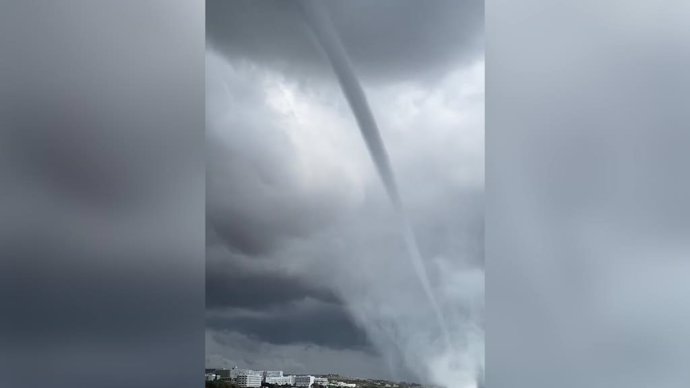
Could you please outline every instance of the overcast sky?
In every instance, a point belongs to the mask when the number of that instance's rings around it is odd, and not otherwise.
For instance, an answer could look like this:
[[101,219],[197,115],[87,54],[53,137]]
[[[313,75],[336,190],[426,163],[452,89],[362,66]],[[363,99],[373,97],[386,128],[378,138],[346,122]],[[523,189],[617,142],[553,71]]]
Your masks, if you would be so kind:
[[483,256],[484,96],[483,2],[479,1],[403,1],[341,1],[326,4],[366,92],[383,137],[439,303],[451,328],[452,352],[445,350],[422,288],[409,263],[394,213],[337,80],[308,30],[296,2],[264,1],[207,1],[206,103],[207,137],[207,304],[206,359],[208,366],[282,369],[287,372],[338,373],[359,376],[439,382],[483,369],[484,260]]

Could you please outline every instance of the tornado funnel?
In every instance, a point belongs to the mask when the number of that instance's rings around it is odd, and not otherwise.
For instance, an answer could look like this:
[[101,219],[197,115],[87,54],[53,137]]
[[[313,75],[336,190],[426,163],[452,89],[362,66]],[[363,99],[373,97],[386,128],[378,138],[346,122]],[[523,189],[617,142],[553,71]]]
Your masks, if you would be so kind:
[[301,2],[307,24],[314,34],[319,45],[325,54],[337,78],[342,91],[347,100],[380,178],[400,220],[399,223],[411,263],[437,319],[440,328],[447,346],[450,347],[449,335],[443,315],[432,290],[425,266],[420,253],[415,235],[406,215],[386,149],[364,92],[356,76],[346,51],[342,43],[321,3],[317,1],[305,0]]

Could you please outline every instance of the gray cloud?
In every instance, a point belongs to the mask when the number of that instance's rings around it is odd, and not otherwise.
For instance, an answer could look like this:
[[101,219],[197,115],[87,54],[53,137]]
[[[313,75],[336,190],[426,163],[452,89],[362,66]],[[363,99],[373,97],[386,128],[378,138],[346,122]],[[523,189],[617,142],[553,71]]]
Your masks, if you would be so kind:
[[[348,349],[372,352],[373,350],[364,330],[358,327],[342,305],[319,302],[308,298],[304,298],[297,301],[285,302],[281,305],[268,309],[264,308],[261,314],[245,314],[229,311],[218,311],[209,315],[206,326],[215,331],[234,331],[261,341],[277,345],[294,344],[310,344],[335,349]],[[260,292],[257,296],[261,298]]]
[[315,286],[313,282],[309,282],[299,277],[279,273],[275,271],[252,271],[241,265],[230,267],[222,263],[207,267],[206,282],[206,307],[213,309],[228,307],[234,307],[256,309],[263,309],[311,298],[330,303],[338,303],[338,298],[332,291]]
[[[483,53],[483,24],[484,2],[473,0],[427,0],[422,7],[415,1],[384,0],[374,2],[363,0],[325,3],[356,67],[370,80],[413,77],[417,79],[431,75],[437,75],[464,61],[470,60]],[[296,2],[265,1],[232,1],[215,0],[207,2],[207,36],[211,45],[230,58],[247,58],[258,63],[266,63],[289,72],[308,73],[315,70],[323,72],[323,67],[315,64],[323,62],[315,42],[310,40],[308,29],[304,24],[300,8]]]

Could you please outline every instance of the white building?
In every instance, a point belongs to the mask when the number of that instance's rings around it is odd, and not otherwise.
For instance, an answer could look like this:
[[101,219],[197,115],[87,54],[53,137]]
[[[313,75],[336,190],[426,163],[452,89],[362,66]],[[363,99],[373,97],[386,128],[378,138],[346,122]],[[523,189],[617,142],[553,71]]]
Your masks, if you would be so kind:
[[330,383],[333,387],[333,385],[339,387],[347,387],[352,388],[356,387],[356,384],[354,383],[347,383],[338,381],[334,381]]
[[240,369],[236,367],[233,367],[230,372],[231,376],[233,379],[239,376],[244,375],[252,375],[256,374],[260,376],[262,376],[262,372],[256,371],[249,369]]
[[315,385],[326,386],[328,386],[329,382],[329,381],[327,378],[323,377],[315,377],[314,382]]
[[252,371],[243,371],[242,373],[238,374],[235,380],[239,387],[261,387],[262,381],[262,376],[260,373]]
[[295,380],[294,385],[297,387],[311,387],[314,383],[315,377],[310,375],[305,375],[307,376],[302,375],[304,376],[294,376]]
[[266,383],[278,385],[282,385],[293,386],[295,383],[295,376],[278,376],[270,377],[272,376],[267,376],[264,380]]
[[283,377],[283,371],[264,371],[263,374],[264,378],[269,377]]

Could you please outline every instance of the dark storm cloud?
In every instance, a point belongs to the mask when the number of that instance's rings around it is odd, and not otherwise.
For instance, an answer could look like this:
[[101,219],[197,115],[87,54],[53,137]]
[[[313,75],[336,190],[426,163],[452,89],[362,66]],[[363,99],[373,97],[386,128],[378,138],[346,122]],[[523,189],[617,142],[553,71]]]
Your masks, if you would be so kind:
[[258,218],[258,214],[254,214],[253,218],[251,213],[229,211],[222,214],[209,214],[207,223],[208,233],[213,235],[215,243],[224,245],[233,251],[249,255],[259,255],[268,253],[273,250],[282,239],[286,238],[295,233],[286,226],[282,228],[275,228],[276,224],[264,222]]
[[[357,68],[366,76],[382,79],[413,74],[418,77],[444,70],[481,53],[483,49],[483,22],[484,2],[476,0],[430,0],[421,4],[417,1],[403,0],[353,1],[324,2]],[[247,57],[254,61],[271,64],[291,71],[310,72],[321,66],[323,61],[304,24],[297,2],[273,1],[231,1],[213,0],[207,2],[207,37],[212,46],[231,58]]]
[[[263,201],[258,197],[253,206],[241,206],[240,202],[235,205],[229,204],[224,207],[219,207],[208,213],[207,220],[208,233],[212,244],[221,244],[231,251],[259,258],[271,253],[288,240],[307,236],[315,230],[322,221],[325,212],[318,212],[319,205],[315,203],[315,209],[309,209],[308,204],[292,203],[284,203],[284,199],[276,202]],[[243,190],[238,187],[231,191]],[[302,217],[304,210],[309,212]],[[295,208],[304,205],[304,209]],[[273,209],[265,208],[269,206]]]
[[278,345],[297,344],[309,344],[338,349],[347,349],[373,351],[364,331],[355,324],[350,316],[343,307],[335,304],[316,302],[307,300],[299,303],[287,303],[276,309],[272,309],[259,316],[252,316],[212,315],[207,318],[207,326],[216,331],[234,331],[248,336],[260,341]]
[[207,266],[206,283],[206,304],[209,309],[220,309],[230,307],[247,308],[261,311],[275,306],[311,298],[330,303],[339,303],[337,297],[329,290],[316,287],[312,283],[300,278],[278,273],[274,271],[253,272],[238,265],[230,267],[225,263],[215,263],[208,261],[212,265]]

